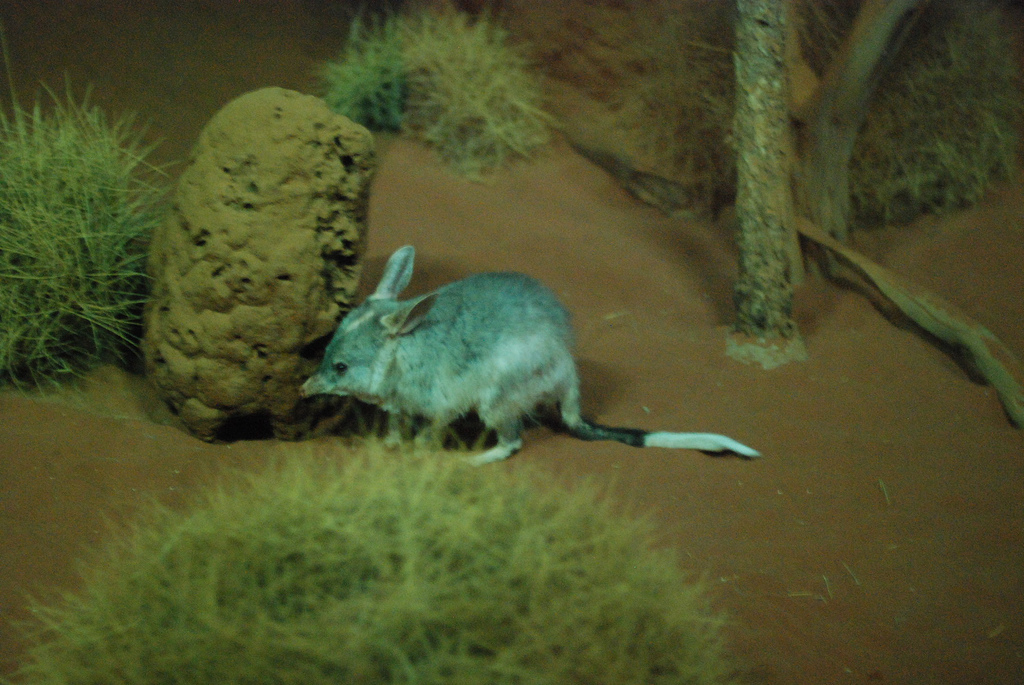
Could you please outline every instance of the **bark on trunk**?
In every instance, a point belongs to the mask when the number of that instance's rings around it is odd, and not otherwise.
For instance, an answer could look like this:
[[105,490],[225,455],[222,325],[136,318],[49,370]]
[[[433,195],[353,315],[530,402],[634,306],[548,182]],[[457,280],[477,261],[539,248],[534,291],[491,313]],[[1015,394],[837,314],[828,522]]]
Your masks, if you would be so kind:
[[738,313],[736,331],[755,338],[790,338],[798,334],[792,317],[793,293],[791,278],[791,261],[799,252],[795,237],[792,192],[790,184],[793,155],[785,66],[786,58],[786,0],[739,0],[738,6],[737,42],[735,59],[737,86],[735,134],[738,153],[736,211],[739,229],[740,273],[734,291]]

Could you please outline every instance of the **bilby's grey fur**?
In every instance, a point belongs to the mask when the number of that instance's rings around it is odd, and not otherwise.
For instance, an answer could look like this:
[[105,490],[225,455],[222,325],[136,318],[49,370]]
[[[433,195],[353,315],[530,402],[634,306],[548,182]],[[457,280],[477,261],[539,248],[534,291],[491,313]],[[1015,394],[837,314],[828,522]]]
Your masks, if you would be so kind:
[[727,437],[708,433],[649,432],[637,429],[604,427],[587,421],[580,414],[579,381],[572,353],[573,335],[568,312],[549,289],[531,277],[516,273],[483,273],[450,284],[411,300],[396,299],[408,284],[413,272],[414,247],[405,245],[390,257],[374,294],[344,318],[328,346],[320,369],[302,385],[302,395],[333,394],[353,397],[378,405],[395,417],[425,417],[438,429],[474,409],[487,427],[495,429],[498,439],[496,446],[472,458],[473,463],[482,464],[506,459],[522,446],[523,418],[541,406],[557,406],[568,433],[583,440],[615,440],[637,447],[661,447],[733,452],[746,457],[760,457],[758,452]]

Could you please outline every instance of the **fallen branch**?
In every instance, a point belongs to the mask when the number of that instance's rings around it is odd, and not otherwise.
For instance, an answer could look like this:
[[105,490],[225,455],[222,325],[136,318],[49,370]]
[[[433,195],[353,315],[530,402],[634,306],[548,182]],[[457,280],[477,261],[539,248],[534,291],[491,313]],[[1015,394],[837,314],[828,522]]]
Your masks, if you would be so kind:
[[1017,427],[1024,428],[1024,368],[1007,347],[987,329],[954,306],[922,288],[901,281],[897,275],[847,247],[819,229],[806,218],[798,217],[796,226],[800,235],[827,249],[873,284],[879,291],[919,326],[938,338],[967,352],[982,375],[997,391],[1007,413]]

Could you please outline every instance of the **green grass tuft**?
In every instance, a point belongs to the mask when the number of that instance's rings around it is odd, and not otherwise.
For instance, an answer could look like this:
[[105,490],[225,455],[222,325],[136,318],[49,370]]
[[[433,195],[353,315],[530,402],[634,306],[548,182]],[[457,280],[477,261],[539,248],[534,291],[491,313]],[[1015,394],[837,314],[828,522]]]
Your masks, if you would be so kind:
[[549,140],[551,117],[543,111],[540,78],[531,70],[525,51],[509,41],[507,32],[486,15],[475,18],[453,11],[423,11],[412,14],[377,16],[368,24],[360,19],[354,20],[343,56],[323,67],[324,99],[332,109],[374,130],[402,130],[434,148],[457,172],[477,180],[512,159],[528,157]]
[[407,93],[406,78],[399,22],[393,14],[383,18],[374,14],[367,20],[357,16],[351,23],[348,40],[341,57],[325,64],[321,72],[323,98],[330,108],[373,131],[397,131],[401,129]]
[[307,458],[291,459],[262,473],[212,489],[186,514],[155,508],[90,567],[82,590],[51,606],[34,607],[39,627],[27,662],[16,678],[23,683],[289,683],[408,683],[429,684],[530,683],[734,683],[733,670],[722,653],[721,619],[708,612],[703,588],[684,577],[674,553],[653,550],[650,524],[616,514],[614,505],[585,486],[568,492],[522,470],[476,469],[448,460],[383,457],[359,457],[345,466]]
[[12,112],[0,111],[0,353],[0,382],[32,386],[86,370],[102,361],[120,358],[136,343],[146,291],[142,243],[158,220],[154,206],[161,192],[139,179],[148,149],[144,147],[130,117],[109,123],[101,110],[89,104],[88,92],[80,104],[74,100],[69,87],[64,99],[47,90],[53,106],[45,114],[38,100],[30,112],[20,106],[12,90]]

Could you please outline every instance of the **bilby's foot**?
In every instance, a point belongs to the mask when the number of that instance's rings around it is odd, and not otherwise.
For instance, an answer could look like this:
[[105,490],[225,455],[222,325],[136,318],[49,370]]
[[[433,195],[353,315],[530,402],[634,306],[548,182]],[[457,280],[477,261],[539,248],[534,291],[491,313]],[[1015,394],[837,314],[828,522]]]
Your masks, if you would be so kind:
[[466,458],[466,461],[472,465],[478,466],[504,460],[522,447],[522,439],[513,442],[501,443],[486,451]]

